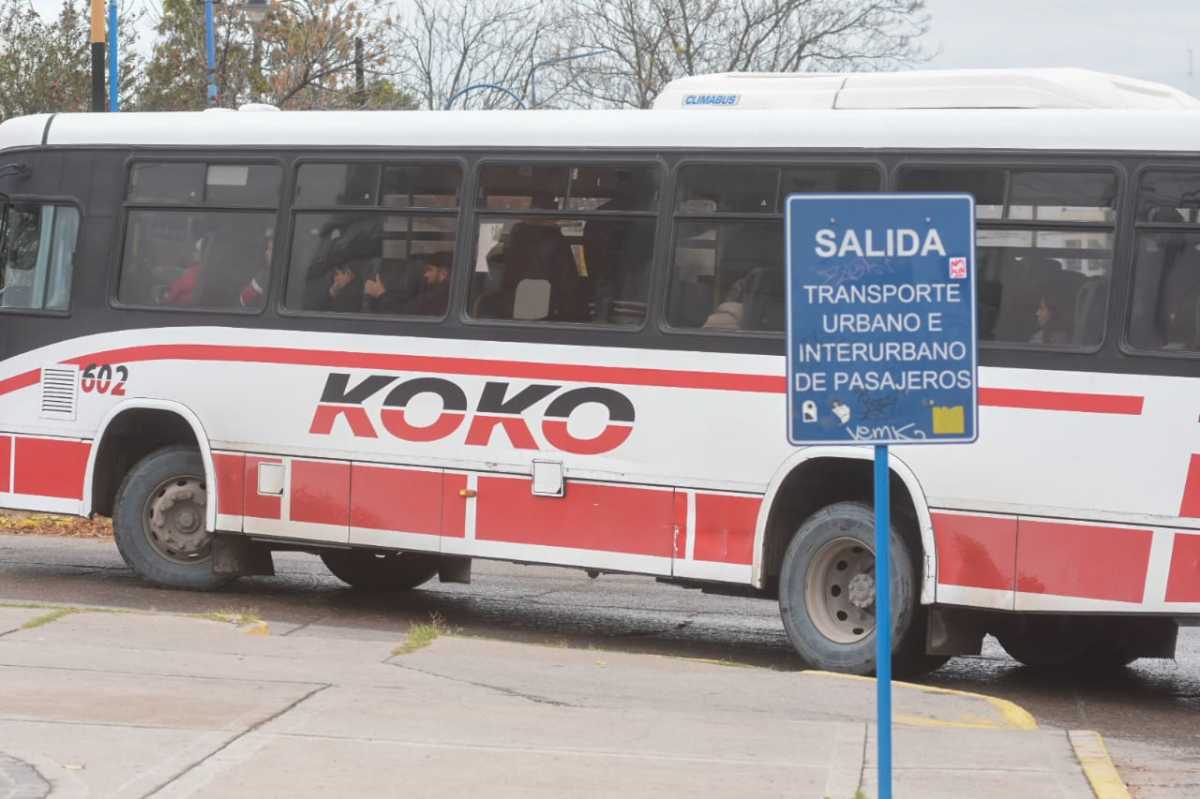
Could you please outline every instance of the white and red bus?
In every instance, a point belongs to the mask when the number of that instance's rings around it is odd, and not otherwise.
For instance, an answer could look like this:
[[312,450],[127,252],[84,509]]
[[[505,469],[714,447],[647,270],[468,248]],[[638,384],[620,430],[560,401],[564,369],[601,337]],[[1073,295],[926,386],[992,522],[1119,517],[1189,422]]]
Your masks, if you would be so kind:
[[[750,83],[683,94],[680,110],[609,112],[206,113],[33,116],[0,124],[0,191],[5,195],[0,304],[0,507],[113,517],[120,553],[135,572],[158,585],[213,590],[239,575],[271,573],[271,550],[311,550],[351,586],[406,590],[431,579],[467,581],[474,557],[652,575],[686,586],[778,598],[789,637],[809,665],[865,673],[875,667],[870,448],[793,448],[785,442],[782,198],[795,191],[967,191],[977,198],[981,430],[973,446],[893,448],[896,668],[916,672],[977,648],[987,632],[1027,664],[1114,664],[1172,654],[1178,625],[1200,614],[1200,112],[1172,94],[1154,109],[1040,108],[973,109],[842,108],[750,110]],[[875,93],[876,104],[906,105],[904,92]],[[911,104],[938,104],[928,91]]]

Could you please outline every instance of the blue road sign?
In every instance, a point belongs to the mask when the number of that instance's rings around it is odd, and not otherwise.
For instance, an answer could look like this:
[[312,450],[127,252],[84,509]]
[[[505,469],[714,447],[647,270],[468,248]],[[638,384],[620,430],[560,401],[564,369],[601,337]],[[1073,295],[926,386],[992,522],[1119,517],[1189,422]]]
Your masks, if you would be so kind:
[[790,195],[786,202],[788,333],[788,434],[792,444],[907,444],[972,442],[977,436],[977,380],[975,300],[974,202],[970,195],[915,195],[907,194],[813,195]]

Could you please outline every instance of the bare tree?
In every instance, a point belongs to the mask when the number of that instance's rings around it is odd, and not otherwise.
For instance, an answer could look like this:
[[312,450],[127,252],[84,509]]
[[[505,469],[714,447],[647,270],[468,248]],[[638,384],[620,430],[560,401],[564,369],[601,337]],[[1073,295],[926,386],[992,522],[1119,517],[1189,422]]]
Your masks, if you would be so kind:
[[394,23],[392,57],[399,84],[425,108],[438,110],[465,88],[489,84],[506,90],[480,88],[460,96],[454,107],[511,108],[518,104],[513,96],[526,105],[531,67],[554,52],[562,44],[563,23],[554,3],[531,0],[411,0],[408,10]]
[[581,103],[647,108],[668,81],[685,75],[732,71],[795,71],[885,69],[924,58],[917,40],[929,28],[923,0],[579,0],[571,39],[575,47],[602,47],[610,52],[607,56],[571,64],[563,91]]

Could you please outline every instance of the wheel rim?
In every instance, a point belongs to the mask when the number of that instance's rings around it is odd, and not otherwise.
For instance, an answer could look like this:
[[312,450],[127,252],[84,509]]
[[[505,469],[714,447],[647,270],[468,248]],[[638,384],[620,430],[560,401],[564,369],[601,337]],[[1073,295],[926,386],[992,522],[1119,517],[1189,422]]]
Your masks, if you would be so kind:
[[200,478],[191,476],[171,478],[159,484],[147,501],[143,515],[143,529],[150,544],[159,555],[174,562],[188,564],[207,559],[211,552],[212,534],[205,530],[206,487]]
[[851,538],[838,538],[827,543],[816,553],[806,574],[805,595],[809,617],[817,631],[830,640],[839,644],[853,644],[863,640],[873,632],[876,624],[875,601],[874,553],[859,540]]

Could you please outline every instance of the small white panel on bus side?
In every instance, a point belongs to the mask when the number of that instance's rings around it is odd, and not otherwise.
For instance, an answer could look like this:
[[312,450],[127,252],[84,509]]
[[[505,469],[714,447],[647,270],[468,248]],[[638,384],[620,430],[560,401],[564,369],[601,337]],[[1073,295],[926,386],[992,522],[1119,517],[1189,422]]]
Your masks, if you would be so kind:
[[284,465],[279,463],[259,463],[258,468],[258,494],[263,495],[282,495],[284,487]]
[[534,460],[532,464],[532,494],[540,496],[560,497],[564,495],[564,475],[562,463],[558,462]]

